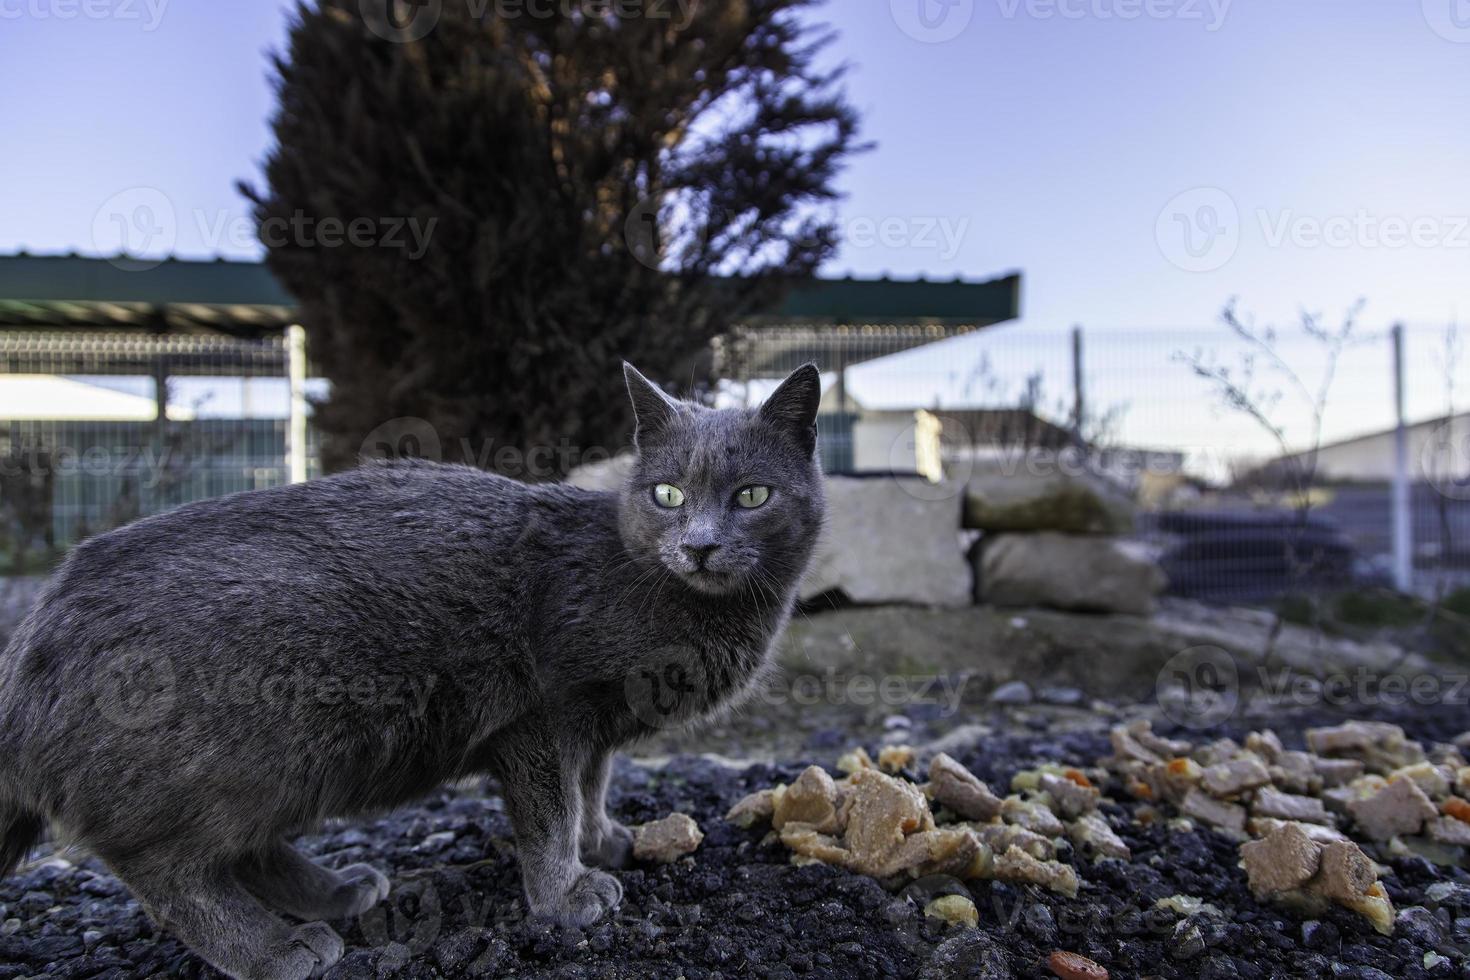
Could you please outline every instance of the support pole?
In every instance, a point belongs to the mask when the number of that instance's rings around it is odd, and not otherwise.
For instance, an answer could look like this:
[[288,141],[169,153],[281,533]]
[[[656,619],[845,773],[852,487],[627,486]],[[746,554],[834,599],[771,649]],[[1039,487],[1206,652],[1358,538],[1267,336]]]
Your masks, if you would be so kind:
[[1409,460],[1405,397],[1404,332],[1401,323],[1392,328],[1393,365],[1396,424],[1394,436],[1394,466],[1391,497],[1392,563],[1394,584],[1399,591],[1409,593],[1413,584],[1412,545],[1408,472]]
[[1074,400],[1072,426],[1074,439],[1079,449],[1083,444],[1083,431],[1085,407],[1083,337],[1081,325],[1075,325],[1072,330],[1072,349]]
[[151,476],[157,498],[156,508],[161,509],[175,502],[171,499],[175,489],[172,470],[173,462],[169,437],[168,407],[170,366],[168,355],[160,353],[154,357],[153,372],[155,399],[155,417],[152,435],[153,464],[156,470]]
[[307,461],[306,336],[304,328],[298,324],[292,324],[286,329],[288,378],[290,393],[290,401],[286,447],[288,478],[290,483],[301,483],[307,480]]

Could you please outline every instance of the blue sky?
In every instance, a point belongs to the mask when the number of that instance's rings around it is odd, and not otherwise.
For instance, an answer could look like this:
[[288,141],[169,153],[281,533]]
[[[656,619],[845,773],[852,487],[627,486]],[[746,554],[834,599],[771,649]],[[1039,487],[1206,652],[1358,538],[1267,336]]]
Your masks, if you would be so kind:
[[[1431,328],[1470,311],[1470,0],[833,0],[824,13],[841,34],[831,53],[854,66],[848,85],[877,149],[853,161],[840,214],[848,238],[829,273],[986,277],[1019,267],[1027,274],[1023,327],[1046,332],[1081,323],[1098,330],[1207,327],[1230,296],[1265,319],[1285,320],[1302,306],[1334,316],[1359,296],[1369,301],[1364,321],[1376,329],[1398,319]],[[188,256],[258,254],[234,180],[254,177],[269,141],[266,51],[284,40],[285,4],[146,0],[0,0],[0,126],[5,145],[0,197],[0,251],[95,251],[117,233],[95,219],[118,194],[161,196],[175,216],[171,249]]]

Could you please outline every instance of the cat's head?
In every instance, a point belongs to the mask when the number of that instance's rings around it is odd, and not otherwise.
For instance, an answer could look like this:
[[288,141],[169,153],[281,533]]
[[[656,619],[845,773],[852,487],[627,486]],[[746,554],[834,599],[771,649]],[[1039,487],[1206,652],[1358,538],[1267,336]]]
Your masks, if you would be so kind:
[[729,594],[745,588],[785,589],[805,568],[822,521],[823,483],[816,452],[816,417],[821,396],[819,372],[810,363],[793,372],[758,409],[712,409],[672,398],[626,363],[625,376],[635,415],[637,459],[621,499],[621,533],[628,549],[657,559],[670,572],[693,589],[712,595]]

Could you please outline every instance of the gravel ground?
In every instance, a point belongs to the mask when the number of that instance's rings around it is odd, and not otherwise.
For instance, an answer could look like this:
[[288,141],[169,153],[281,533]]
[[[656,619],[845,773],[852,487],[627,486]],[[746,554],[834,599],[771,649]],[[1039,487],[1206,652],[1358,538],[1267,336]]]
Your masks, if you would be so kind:
[[[795,867],[780,845],[761,845],[763,830],[739,830],[719,817],[744,794],[793,778],[810,762],[830,766],[849,740],[839,729],[816,729],[788,762],[731,766],[701,756],[677,756],[656,767],[621,761],[611,807],[628,824],[683,811],[695,817],[707,835],[696,855],[673,865],[622,872],[626,898],[615,920],[583,930],[557,928],[526,917],[508,818],[493,791],[443,790],[419,806],[378,820],[343,826],[301,842],[330,866],[368,860],[388,871],[395,888],[387,903],[356,921],[337,923],[349,950],[328,977],[454,977],[472,975],[582,977],[909,976],[1050,977],[1043,960],[1056,948],[1079,952],[1106,966],[1114,977],[1470,977],[1470,874],[1413,859],[1394,861],[1384,883],[1396,908],[1429,906],[1386,938],[1340,908],[1308,923],[1251,898],[1232,842],[1205,829],[1184,833],[1122,821],[1132,862],[1077,865],[1085,885],[1076,899],[997,882],[968,883],[982,922],[979,929],[959,929],[922,916],[925,888],[893,895],[869,879],[821,866]],[[93,861],[51,858],[0,884],[0,980],[16,977],[215,976],[180,944],[155,930],[124,890]],[[921,740],[979,721],[990,731],[952,753],[993,786],[1005,786],[1014,772],[1049,760],[1085,767],[1108,753],[1105,716],[1067,710],[967,711],[950,719],[889,717],[890,736]],[[1390,717],[1421,741],[1447,740],[1470,727],[1470,712],[1461,706]],[[1304,715],[1271,720],[1284,741],[1299,748],[1304,727],[1340,720],[1340,716]],[[1178,894],[1201,897],[1220,910],[1187,916],[1153,907],[1156,900]],[[1440,905],[1426,900],[1424,888],[1440,880],[1460,883]],[[876,751],[876,734],[859,726],[860,739]],[[1425,955],[1433,949],[1445,958],[1427,970]],[[1229,726],[1211,734],[1243,735]],[[1105,803],[1114,817],[1125,809]]]

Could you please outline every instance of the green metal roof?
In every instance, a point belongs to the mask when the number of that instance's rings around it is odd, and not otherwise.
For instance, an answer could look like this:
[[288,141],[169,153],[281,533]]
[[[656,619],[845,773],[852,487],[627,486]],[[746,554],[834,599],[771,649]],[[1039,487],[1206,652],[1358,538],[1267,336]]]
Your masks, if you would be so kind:
[[[295,301],[260,262],[167,259],[155,262],[130,259],[18,254],[0,257],[0,326],[44,328],[85,327],[151,328],[157,330],[216,330],[243,336],[278,329],[294,317]],[[1015,318],[1019,314],[1020,273],[982,282],[872,279],[817,279],[795,284],[782,305],[759,319],[772,323],[811,322],[848,323],[946,322],[980,327]]]

